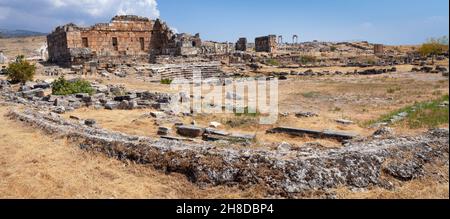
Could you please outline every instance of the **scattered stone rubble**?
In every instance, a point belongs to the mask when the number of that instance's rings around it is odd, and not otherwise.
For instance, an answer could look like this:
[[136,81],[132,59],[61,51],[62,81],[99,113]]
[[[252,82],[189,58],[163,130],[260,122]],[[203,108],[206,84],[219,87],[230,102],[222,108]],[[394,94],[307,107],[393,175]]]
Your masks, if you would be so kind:
[[281,133],[290,135],[295,136],[307,136],[315,138],[328,138],[335,139],[340,141],[344,141],[353,139],[357,137],[357,135],[352,133],[336,132],[338,131],[326,130],[322,131],[309,129],[305,129],[286,127],[278,127],[267,131],[267,133]]
[[419,68],[417,67],[413,67],[411,71],[413,72],[417,72],[430,73],[437,74],[441,73],[444,76],[448,75],[448,69],[444,67],[440,66],[436,66],[435,68],[428,66],[424,66]]
[[388,73],[392,73],[397,71],[398,70],[394,67],[390,68],[372,69],[369,69],[361,71],[356,71],[346,72],[336,71],[332,72],[330,71],[326,71],[316,72],[311,69],[308,70],[304,72],[299,72],[293,71],[289,73],[274,73],[273,76],[277,76],[280,77],[289,75],[294,76],[329,76],[350,75],[378,75]]
[[75,142],[79,142],[82,149],[103,152],[112,157],[132,160],[140,163],[149,164],[160,170],[185,174],[192,181],[200,185],[250,185],[259,184],[267,186],[269,194],[291,197],[303,192],[320,189],[325,190],[342,186],[347,186],[357,188],[364,188],[375,186],[392,189],[394,179],[405,181],[418,178],[426,174],[434,174],[426,171],[425,165],[445,165],[448,169],[449,151],[449,129],[436,129],[415,137],[398,137],[388,136],[380,138],[380,133],[376,133],[377,138],[368,138],[348,141],[343,148],[331,149],[318,148],[308,144],[294,149],[287,144],[280,145],[277,150],[265,149],[235,149],[218,147],[205,143],[186,143],[179,141],[132,136],[88,126],[80,121],[68,121],[55,114],[27,110],[23,112],[13,110],[9,114],[9,118],[40,128],[48,132],[64,136]]
[[95,83],[92,85],[95,90],[95,94],[91,95],[83,93],[63,96],[50,95],[46,95],[46,89],[50,94],[51,83],[46,82],[32,83],[28,83],[21,87],[20,91],[16,92],[10,89],[8,82],[4,81],[1,81],[0,88],[7,89],[1,94],[9,101],[34,106],[43,109],[49,109],[54,112],[60,114],[84,107],[94,106],[97,110],[102,108],[112,110],[127,110],[151,108],[162,109],[166,109],[172,97],[168,94],[160,93],[154,93],[145,91],[126,91],[122,86],[114,85],[109,85],[107,86]]

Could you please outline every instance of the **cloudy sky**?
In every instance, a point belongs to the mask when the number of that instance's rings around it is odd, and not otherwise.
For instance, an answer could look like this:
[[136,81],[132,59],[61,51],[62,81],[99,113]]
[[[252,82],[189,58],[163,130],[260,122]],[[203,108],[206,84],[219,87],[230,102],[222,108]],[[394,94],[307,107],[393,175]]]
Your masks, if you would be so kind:
[[252,39],[257,36],[272,34],[283,35],[289,42],[294,34],[301,36],[299,41],[322,40],[332,41],[361,40],[390,44],[415,44],[420,43],[430,37],[449,35],[449,0],[313,0],[182,0],[0,0],[0,28],[15,29],[24,29],[45,32],[50,32],[55,26],[71,22],[83,25],[89,25],[100,22],[108,22],[115,14],[135,14],[154,18],[159,17],[168,22],[169,25],[180,32],[200,33],[204,39],[222,41],[235,41],[240,37],[244,36]]

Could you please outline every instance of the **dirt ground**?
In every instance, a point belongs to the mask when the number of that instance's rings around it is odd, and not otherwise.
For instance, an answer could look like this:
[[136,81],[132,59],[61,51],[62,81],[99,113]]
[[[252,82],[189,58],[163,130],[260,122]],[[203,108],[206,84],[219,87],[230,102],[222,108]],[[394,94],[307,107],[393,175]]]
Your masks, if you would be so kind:
[[[299,144],[316,140],[300,138],[288,138],[282,135],[266,135],[266,130],[279,126],[323,130],[327,129],[358,134],[362,136],[369,136],[376,130],[366,125],[371,121],[398,109],[420,102],[437,99],[449,93],[449,80],[439,74],[412,73],[404,71],[398,73],[370,76],[333,76],[311,77],[291,77],[285,81],[279,81],[279,113],[291,113],[288,117],[279,117],[277,123],[272,125],[259,125],[257,118],[237,117],[233,114],[203,114],[193,117],[178,117],[179,121],[189,125],[194,119],[198,125],[206,127],[213,121],[224,124],[219,128],[227,131],[251,134],[256,134],[259,141],[267,143],[285,141],[295,144]],[[159,125],[173,126],[175,123],[161,124],[155,124],[155,121],[149,118],[142,118],[143,114],[156,110],[113,111],[88,109],[81,109],[67,115],[74,115],[85,119],[94,117],[102,127],[116,131],[132,134],[156,137],[156,133]],[[145,90],[163,92],[174,92],[169,85],[138,81],[131,79],[124,85],[129,89]],[[406,127],[396,127],[397,133],[410,135],[425,131],[425,129],[410,129]],[[293,115],[297,112],[312,112],[317,113],[319,117],[305,118],[298,118]],[[124,79],[113,78],[109,80],[101,80],[105,84],[117,84]],[[355,124],[349,125],[336,123],[340,119],[352,120]],[[239,124],[234,126],[226,125],[231,122]],[[209,90],[205,89],[204,95],[208,95]],[[324,142],[333,145],[333,142]],[[407,65],[402,68],[408,69]]]

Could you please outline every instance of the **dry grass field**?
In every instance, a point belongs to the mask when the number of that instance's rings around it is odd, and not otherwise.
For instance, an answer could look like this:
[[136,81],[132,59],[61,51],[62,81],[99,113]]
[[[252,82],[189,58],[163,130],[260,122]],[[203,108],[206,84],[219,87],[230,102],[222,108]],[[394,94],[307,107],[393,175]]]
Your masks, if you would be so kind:
[[187,180],[185,176],[177,174],[166,175],[149,167],[119,161],[101,155],[83,151],[74,143],[68,142],[64,139],[48,136],[41,132],[21,125],[11,121],[4,117],[9,109],[1,105],[0,110],[0,167],[0,198],[30,198],[34,199],[47,198],[75,198],[79,199],[92,198],[131,198],[135,199],[162,198],[172,199],[177,198],[262,198],[262,192],[256,188],[243,191],[237,188],[220,187],[210,188],[200,188]]
[[3,51],[4,55],[8,57],[11,60],[15,58],[16,56],[20,55],[24,55],[28,58],[35,56],[39,56],[39,52],[38,51],[40,47],[46,43],[46,36],[38,36],[34,37],[12,38],[0,39],[0,51]]

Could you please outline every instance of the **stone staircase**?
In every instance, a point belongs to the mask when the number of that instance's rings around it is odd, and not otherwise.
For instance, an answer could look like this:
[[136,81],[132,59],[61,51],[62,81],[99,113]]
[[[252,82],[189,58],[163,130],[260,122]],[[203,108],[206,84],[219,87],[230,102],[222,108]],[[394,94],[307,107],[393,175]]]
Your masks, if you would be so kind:
[[220,69],[220,62],[209,62],[207,63],[191,63],[175,64],[155,65],[150,68],[154,76],[159,76],[163,79],[192,79],[194,73],[200,74],[202,79],[217,77],[221,77],[224,73]]

